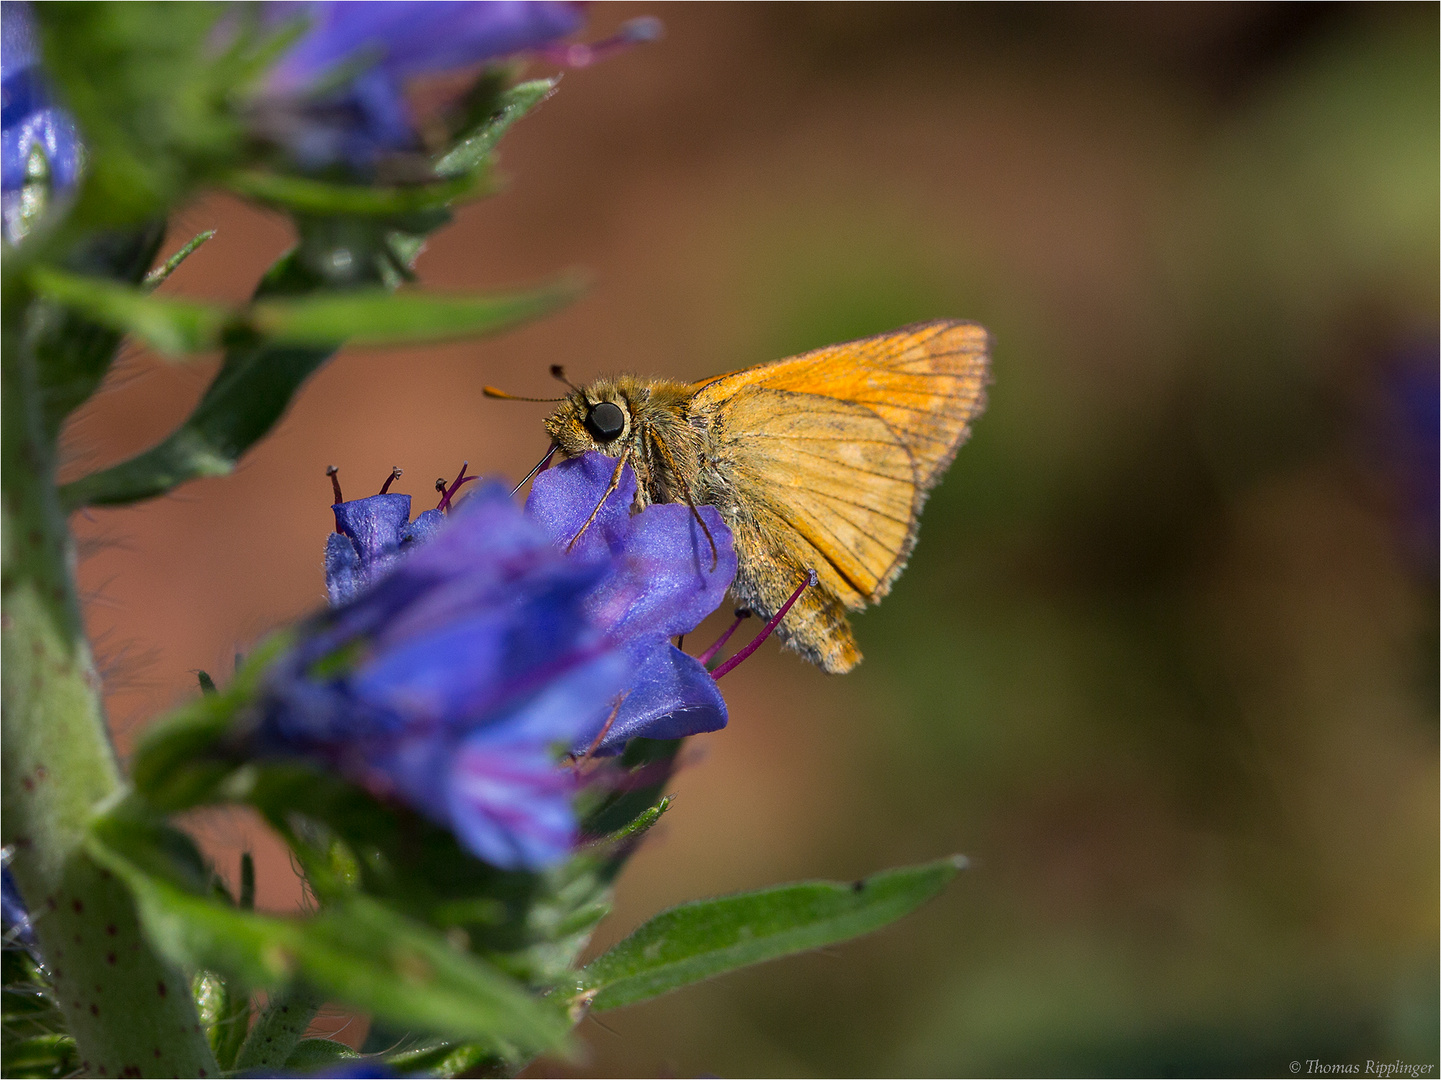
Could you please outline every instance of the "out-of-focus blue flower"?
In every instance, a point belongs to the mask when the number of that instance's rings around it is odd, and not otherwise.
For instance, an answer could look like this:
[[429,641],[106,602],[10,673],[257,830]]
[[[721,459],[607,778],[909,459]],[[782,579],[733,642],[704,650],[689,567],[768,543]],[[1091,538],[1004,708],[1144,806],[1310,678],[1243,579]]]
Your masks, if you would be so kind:
[[581,528],[594,510],[615,469],[615,459],[594,452],[558,464],[536,477],[526,508],[560,547],[581,533],[571,550],[576,559],[613,558],[618,568],[587,598],[587,610],[625,649],[636,674],[598,750],[602,753],[617,752],[633,736],[667,740],[722,728],[727,722],[727,710],[715,682],[701,662],[672,645],[668,639],[691,631],[720,604],[737,568],[732,535],[713,506],[697,508],[715,545],[715,552],[690,507],[682,504],[653,504],[637,514],[630,513],[637,486],[633,471],[626,465],[617,487],[582,534]]
[[462,68],[554,42],[578,30],[585,22],[581,4],[558,0],[423,0],[359,2],[351,0],[271,4],[264,9],[268,19],[308,18],[310,27],[272,69],[263,88],[257,115],[261,131],[287,148],[302,168],[318,169],[339,163],[361,171],[370,170],[385,153],[418,149],[418,135],[404,94],[406,82],[416,76]]
[[1441,361],[1434,339],[1424,339],[1394,351],[1377,371],[1377,401],[1369,419],[1367,439],[1390,503],[1398,542],[1406,562],[1425,580],[1434,584],[1437,573],[1437,559],[1441,544],[1441,467],[1437,467],[1441,446]]
[[284,1072],[246,1071],[236,1075],[249,1080],[304,1080],[308,1078],[321,1078],[325,1080],[386,1080],[397,1075],[385,1062],[373,1057],[362,1057],[339,1062],[316,1071],[303,1073]]
[[80,164],[80,149],[75,125],[69,115],[52,102],[41,68],[39,50],[28,4],[15,0],[0,2],[0,142],[0,197],[2,201],[5,239],[17,243],[50,194],[66,190],[75,184]]
[[335,504],[333,508],[337,531],[329,535],[325,553],[325,577],[330,604],[336,607],[348,602],[367,586],[384,575],[404,553],[431,536],[445,519],[439,510],[425,511],[412,522],[410,518],[411,496],[389,493]]
[[36,941],[28,912],[10,869],[6,866],[0,870],[0,920],[3,924],[3,936],[7,944],[13,942],[33,951],[36,946]]

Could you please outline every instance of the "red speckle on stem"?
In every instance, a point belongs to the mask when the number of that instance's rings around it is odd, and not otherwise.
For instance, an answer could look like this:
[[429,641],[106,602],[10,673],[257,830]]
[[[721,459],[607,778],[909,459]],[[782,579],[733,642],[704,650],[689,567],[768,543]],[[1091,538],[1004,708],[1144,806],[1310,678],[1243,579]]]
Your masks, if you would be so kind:
[[113,966],[117,963],[117,955],[112,951],[106,954],[106,963]]
[[168,989],[165,982],[162,980],[157,982],[157,993],[162,998],[166,997],[168,993]]

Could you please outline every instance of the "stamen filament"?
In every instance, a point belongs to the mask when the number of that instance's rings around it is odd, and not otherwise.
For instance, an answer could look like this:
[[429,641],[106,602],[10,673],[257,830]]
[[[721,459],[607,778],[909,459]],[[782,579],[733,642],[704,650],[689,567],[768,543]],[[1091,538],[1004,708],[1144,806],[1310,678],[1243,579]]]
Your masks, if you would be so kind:
[[771,634],[807,587],[817,585],[818,578],[814,568],[807,571],[807,578],[793,593],[781,608],[766,624],[760,633],[738,652],[711,672],[713,679],[717,680],[734,668],[751,655]]
[[442,497],[436,509],[444,511],[448,511],[453,498],[463,484],[477,479],[477,477],[468,477],[465,474],[468,467],[468,462],[463,462],[462,467],[454,482],[443,489]]
[[706,665],[724,646],[740,626],[742,622],[753,614],[747,609],[741,608],[735,610],[735,620],[730,627],[723,632],[714,643],[695,658],[703,665]]
[[387,494],[392,483],[397,479],[403,475],[403,471],[399,466],[394,466],[390,474],[381,487],[379,494],[383,495]]
[[334,498],[334,502],[338,504],[345,501],[342,494],[338,479],[338,466],[331,465],[326,468],[325,473],[331,480]]

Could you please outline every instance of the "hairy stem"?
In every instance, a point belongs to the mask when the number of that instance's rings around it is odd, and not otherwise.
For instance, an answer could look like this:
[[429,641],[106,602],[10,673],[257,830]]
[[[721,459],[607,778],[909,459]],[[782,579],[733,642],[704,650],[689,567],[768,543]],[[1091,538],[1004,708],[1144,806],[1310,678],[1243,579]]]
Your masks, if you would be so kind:
[[302,1038],[322,1001],[321,997],[302,984],[283,991],[273,997],[254,1025],[240,1050],[235,1065],[237,1071],[277,1069],[283,1066]]
[[0,676],[3,699],[3,839],[16,852],[12,868],[31,914],[59,1006],[76,1041],[84,1073],[115,1076],[214,1076],[217,1071],[190,995],[188,978],[158,958],[142,936],[134,904],[123,886],[85,854],[81,843],[92,809],[120,789],[121,777],[103,717],[99,681],[84,634],[72,575],[73,547],[55,489],[56,448],[46,423],[40,373],[24,335],[30,297],[21,281],[6,281],[3,311],[3,379],[0,383],[3,496],[0,500],[0,545],[3,549],[0,630],[5,660]]

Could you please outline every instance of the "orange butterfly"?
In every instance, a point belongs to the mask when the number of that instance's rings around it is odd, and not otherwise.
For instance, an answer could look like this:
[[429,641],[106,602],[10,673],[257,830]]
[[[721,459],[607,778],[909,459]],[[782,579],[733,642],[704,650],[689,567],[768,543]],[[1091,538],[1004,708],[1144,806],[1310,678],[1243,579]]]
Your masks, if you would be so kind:
[[902,570],[915,543],[920,509],[984,407],[989,367],[989,335],[976,324],[940,319],[690,384],[628,375],[603,377],[573,391],[544,423],[559,452],[572,457],[593,450],[618,458],[612,490],[627,462],[637,473],[637,503],[672,502],[714,505],[734,534],[739,567],[731,590],[739,603],[765,618],[775,614],[814,568],[819,582],[802,594],[776,630],[788,646],[830,673],[848,672],[862,658],[845,613],[882,599]]

